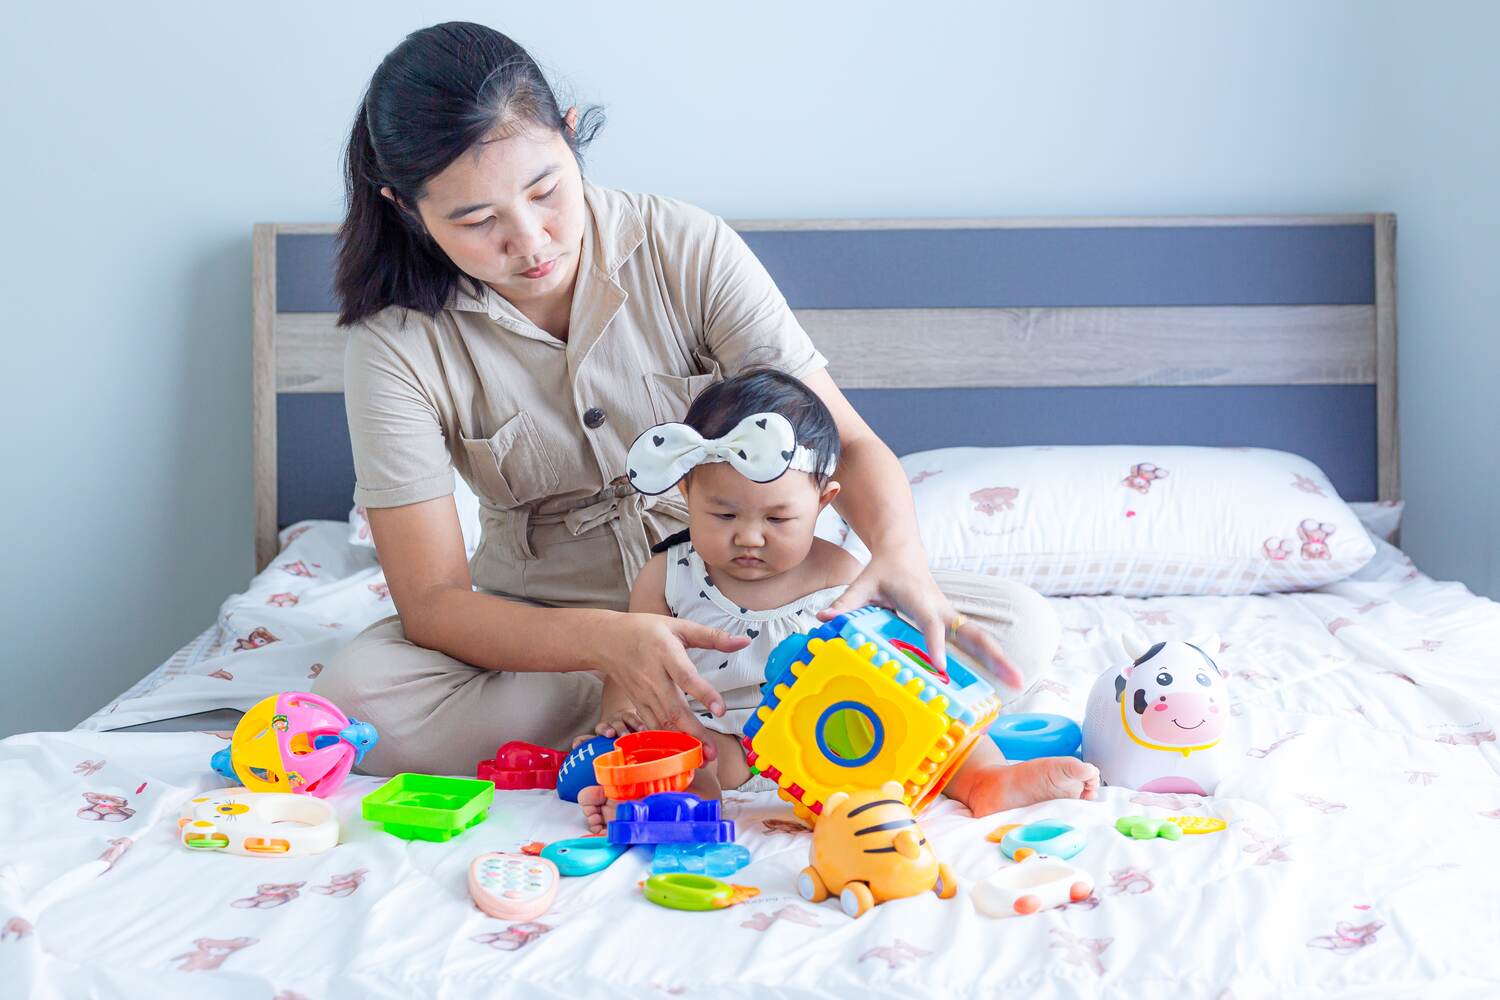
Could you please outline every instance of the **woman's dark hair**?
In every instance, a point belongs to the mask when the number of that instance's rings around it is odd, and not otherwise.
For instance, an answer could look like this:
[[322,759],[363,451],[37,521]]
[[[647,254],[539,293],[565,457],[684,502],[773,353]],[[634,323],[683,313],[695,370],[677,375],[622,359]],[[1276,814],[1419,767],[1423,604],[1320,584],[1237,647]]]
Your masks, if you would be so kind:
[[[721,437],[754,413],[774,412],[786,417],[795,429],[797,443],[811,451],[820,470],[836,465],[842,451],[837,426],[823,401],[801,381],[787,373],[771,367],[754,367],[711,385],[695,398],[683,421],[707,439]],[[831,475],[817,471],[813,476],[821,487]]]
[[[603,124],[603,114],[597,107],[581,112],[575,131],[567,128],[555,94],[536,62],[520,45],[496,30],[471,22],[450,22],[415,31],[385,57],[373,75],[356,116],[345,155],[347,215],[339,231],[335,283],[340,305],[339,325],[350,325],[394,304],[432,315],[444,307],[462,274],[427,233],[414,209],[428,180],[499,128],[519,131],[529,126],[561,132],[577,158]],[[394,203],[380,192],[387,185],[400,203]]]

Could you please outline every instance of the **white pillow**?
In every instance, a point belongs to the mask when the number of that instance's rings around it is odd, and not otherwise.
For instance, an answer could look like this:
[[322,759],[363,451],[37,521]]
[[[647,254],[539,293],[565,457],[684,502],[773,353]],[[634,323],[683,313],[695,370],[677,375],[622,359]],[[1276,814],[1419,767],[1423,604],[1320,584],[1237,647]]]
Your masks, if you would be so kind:
[[[1197,594],[1220,595],[1304,590],[1346,578],[1374,557],[1374,545],[1358,519],[1317,466],[1301,456],[1267,449],[1166,446],[1058,446],[1054,447],[956,448],[914,453],[901,459],[913,492],[922,539],[933,568],[967,571],[1013,579],[1048,595],[1115,594],[1136,597]],[[852,534],[845,547],[866,561],[869,553]]]
[[[463,478],[455,475],[453,496],[462,531],[467,555],[472,557],[477,547],[480,535],[479,516],[480,505],[477,498]],[[365,508],[361,505],[355,505],[348,516],[349,526],[348,542],[352,545],[375,548]]]

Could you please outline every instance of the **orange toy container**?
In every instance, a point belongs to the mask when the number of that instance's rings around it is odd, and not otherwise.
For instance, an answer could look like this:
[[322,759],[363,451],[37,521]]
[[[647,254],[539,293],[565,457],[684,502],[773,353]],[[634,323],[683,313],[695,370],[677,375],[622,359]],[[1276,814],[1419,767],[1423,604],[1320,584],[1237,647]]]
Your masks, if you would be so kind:
[[609,799],[617,801],[636,800],[655,793],[683,791],[690,784],[694,771],[703,764],[702,744],[694,737],[675,731],[648,731],[625,734],[616,741],[614,749],[597,757],[594,766],[596,778]]

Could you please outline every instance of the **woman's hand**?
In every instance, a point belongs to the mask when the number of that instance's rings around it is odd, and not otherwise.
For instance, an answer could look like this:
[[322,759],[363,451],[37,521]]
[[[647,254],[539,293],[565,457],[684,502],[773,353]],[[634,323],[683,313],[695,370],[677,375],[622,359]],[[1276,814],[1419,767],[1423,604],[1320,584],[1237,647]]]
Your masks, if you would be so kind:
[[718,718],[725,711],[721,694],[700,676],[685,650],[689,648],[712,649],[727,653],[738,651],[750,643],[748,637],[732,637],[720,630],[667,616],[635,612],[614,614],[595,644],[601,658],[596,665],[603,672],[610,697],[629,704],[647,728],[679,730],[700,739],[706,761],[716,757],[716,744],[688,705],[684,693],[696,699]]
[[[933,663],[944,663],[949,626],[960,617],[931,576],[925,553],[919,544],[885,549],[873,554],[870,562],[840,598],[817,616],[824,621],[867,605],[877,605],[897,611],[923,632],[927,651]],[[954,636],[956,644],[1010,687],[1019,688],[1023,682],[1021,674],[1005,656],[999,644],[992,635],[975,622],[964,622]]]

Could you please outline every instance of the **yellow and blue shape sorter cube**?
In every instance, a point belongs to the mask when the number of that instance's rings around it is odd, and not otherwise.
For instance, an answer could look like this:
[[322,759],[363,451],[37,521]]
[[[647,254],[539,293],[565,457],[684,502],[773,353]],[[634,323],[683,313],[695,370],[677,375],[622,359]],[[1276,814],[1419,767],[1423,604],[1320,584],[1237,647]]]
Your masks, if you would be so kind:
[[950,656],[943,670],[930,664],[920,631],[884,608],[867,607],[836,618],[809,633],[790,636],[775,648],[766,667],[762,701],[745,727],[744,744],[750,766],[778,783],[779,793],[805,821],[814,822],[828,796],[844,788],[875,788],[892,779],[902,784],[904,802],[916,813],[936,797],[998,716],[1000,701],[992,686]]

